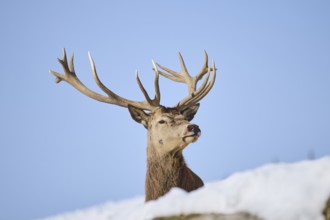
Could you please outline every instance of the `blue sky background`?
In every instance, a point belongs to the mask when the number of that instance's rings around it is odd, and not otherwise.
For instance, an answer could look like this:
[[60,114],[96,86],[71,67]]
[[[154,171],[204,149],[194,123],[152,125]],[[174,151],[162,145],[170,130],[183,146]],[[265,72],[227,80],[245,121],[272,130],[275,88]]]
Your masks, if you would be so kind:
[[[233,173],[278,161],[291,162],[304,159],[313,154],[317,158],[330,154],[330,1],[285,1],[244,0],[232,1],[67,1],[54,1],[5,1],[0,6],[1,48],[0,58],[1,66],[0,95],[1,100],[0,117],[0,219],[33,219],[98,204],[111,200],[118,200],[143,195],[146,160],[146,130],[131,119],[126,109],[97,102],[86,97],[64,83],[55,84],[53,76],[48,73],[49,69],[62,71],[55,57],[62,57],[61,50],[64,46],[70,55],[74,51],[76,71],[82,81],[90,88],[99,91],[92,78],[87,53],[91,52],[103,82],[120,95],[135,100],[143,99],[134,78],[136,68],[149,91],[153,91],[153,75],[151,59],[173,69],[180,68],[177,54],[180,50],[192,75],[201,69],[204,48],[215,61],[219,71],[215,86],[208,96],[202,100],[200,109],[194,121],[202,129],[202,135],[198,142],[185,149],[186,160],[191,168],[206,182],[219,180]],[[161,78],[162,104],[170,106],[186,95],[186,87]]]

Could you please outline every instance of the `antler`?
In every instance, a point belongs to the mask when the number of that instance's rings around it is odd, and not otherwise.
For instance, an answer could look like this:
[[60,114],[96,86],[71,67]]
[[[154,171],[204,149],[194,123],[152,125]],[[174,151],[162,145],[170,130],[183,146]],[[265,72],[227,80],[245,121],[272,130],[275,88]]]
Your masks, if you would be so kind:
[[[84,85],[79,79],[76,75],[74,68],[74,55],[72,55],[70,61],[70,66],[68,63],[65,49],[63,49],[63,58],[58,60],[62,66],[65,74],[61,74],[52,70],[48,71],[56,77],[55,82],[58,83],[62,81],[65,81],[71,85],[79,91],[85,95],[95,100],[120,106],[124,107],[128,107],[128,105],[132,105],[141,109],[147,110],[151,110],[159,106],[160,106],[160,98],[159,79],[159,75],[158,71],[155,71],[155,78],[154,82],[156,95],[154,99],[151,99],[145,89],[140,80],[137,71],[136,74],[136,79],[139,86],[147,101],[134,101],[126,99],[120,96],[113,92],[102,83],[98,77],[96,69],[95,64],[89,52],[88,54],[94,79],[97,84],[107,95],[107,97],[91,90]],[[154,69],[156,69],[154,62]]]
[[[191,105],[196,104],[204,97],[205,97],[212,88],[215,82],[216,74],[216,70],[214,60],[212,63],[212,68],[208,68],[208,56],[205,50],[204,53],[204,63],[202,68],[196,76],[192,77],[188,72],[185,63],[179,51],[179,56],[181,68],[181,71],[179,72],[174,71],[157,63],[157,66],[167,72],[163,72],[156,69],[154,70],[163,76],[171,80],[187,84],[188,88],[188,95],[177,104],[177,108],[184,108]],[[196,89],[198,81],[202,79],[206,75],[204,81],[200,87]],[[209,77],[211,72],[213,73],[210,82]]]

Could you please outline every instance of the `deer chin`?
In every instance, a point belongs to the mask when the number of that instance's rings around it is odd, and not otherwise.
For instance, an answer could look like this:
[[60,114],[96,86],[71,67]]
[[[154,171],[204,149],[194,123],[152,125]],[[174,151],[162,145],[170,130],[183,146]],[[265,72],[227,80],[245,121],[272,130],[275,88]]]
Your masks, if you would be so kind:
[[201,134],[201,132],[197,132],[199,133],[195,133],[188,135],[184,136],[182,139],[185,143],[190,144],[188,143],[193,143],[197,141]]

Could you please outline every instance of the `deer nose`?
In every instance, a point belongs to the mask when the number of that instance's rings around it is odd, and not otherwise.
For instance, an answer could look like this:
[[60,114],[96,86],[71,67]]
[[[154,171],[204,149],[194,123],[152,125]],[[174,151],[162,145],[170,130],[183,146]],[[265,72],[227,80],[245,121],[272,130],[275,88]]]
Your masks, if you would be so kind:
[[194,132],[192,133],[197,134],[201,132],[200,128],[199,127],[199,126],[192,124],[190,125],[188,125],[188,131],[190,132]]

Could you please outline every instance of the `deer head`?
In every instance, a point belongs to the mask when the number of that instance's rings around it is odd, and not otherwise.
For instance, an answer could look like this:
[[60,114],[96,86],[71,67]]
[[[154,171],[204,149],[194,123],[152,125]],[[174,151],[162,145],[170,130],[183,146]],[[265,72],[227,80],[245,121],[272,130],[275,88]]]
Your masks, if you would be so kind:
[[[197,125],[190,123],[199,108],[199,101],[208,94],[214,84],[216,75],[216,69],[213,61],[212,68],[208,67],[208,57],[206,52],[204,52],[204,63],[202,68],[196,76],[192,77],[188,72],[183,59],[179,52],[179,56],[181,67],[181,71],[177,72],[160,65],[153,62],[153,69],[155,73],[154,85],[155,87],[155,97],[151,99],[140,80],[137,71],[136,76],[137,83],[146,100],[144,101],[133,101],[122,97],[118,95],[105,86],[100,80],[97,74],[95,64],[90,54],[88,54],[94,79],[96,83],[106,95],[102,95],[89,89],[80,81],[75,72],[74,67],[74,56],[72,55],[69,64],[68,62],[65,49],[63,49],[63,58],[58,60],[64,71],[64,75],[51,70],[50,71],[56,78],[57,83],[65,81],[82,93],[95,100],[128,108],[133,119],[144,126],[148,131],[147,160],[146,193],[146,201],[157,198],[163,195],[173,187],[180,187],[188,191],[193,190],[203,185],[202,180],[187,167],[184,161],[182,154],[183,149],[189,144],[195,142],[202,133]],[[173,107],[165,107],[160,104],[159,74],[173,81],[187,84],[188,88],[188,95],[180,101]],[[197,82],[203,78],[203,83],[197,89]],[[213,77],[210,78],[211,72]]]

